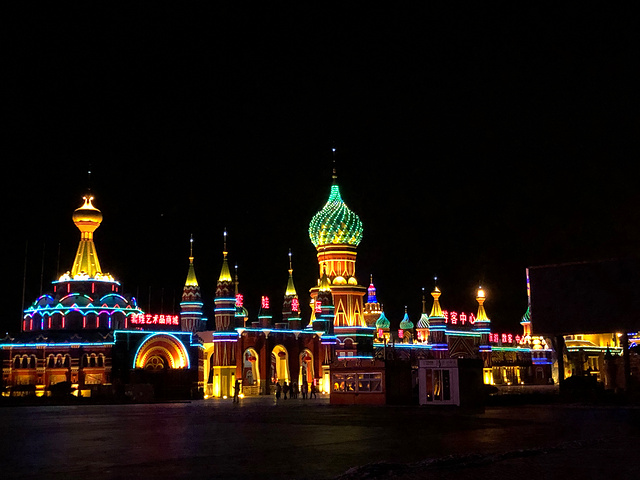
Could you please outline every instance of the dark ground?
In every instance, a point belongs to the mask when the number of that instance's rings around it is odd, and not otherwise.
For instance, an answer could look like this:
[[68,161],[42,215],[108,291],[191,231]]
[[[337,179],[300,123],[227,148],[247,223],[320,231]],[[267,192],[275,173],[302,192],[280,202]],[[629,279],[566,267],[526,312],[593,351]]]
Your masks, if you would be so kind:
[[205,400],[188,403],[27,407],[0,408],[0,431],[2,442],[0,457],[4,479],[87,478],[94,480],[116,478],[286,478],[290,479],[361,478],[562,478],[630,478],[636,467],[640,408],[631,406],[591,406],[575,404],[553,404],[488,407],[484,413],[466,413],[455,410],[435,410],[414,406],[357,407],[329,405],[326,398],[311,401],[289,400],[276,403],[272,398],[246,398],[237,407],[228,400]]

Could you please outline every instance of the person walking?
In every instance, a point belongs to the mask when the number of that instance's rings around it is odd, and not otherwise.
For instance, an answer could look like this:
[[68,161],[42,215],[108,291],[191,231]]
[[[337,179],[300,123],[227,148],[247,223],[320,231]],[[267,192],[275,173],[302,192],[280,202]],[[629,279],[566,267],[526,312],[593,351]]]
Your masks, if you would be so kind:
[[282,388],[279,382],[277,382],[276,385],[276,394],[275,392],[276,399],[280,399]]
[[314,382],[313,384],[312,382],[311,387],[310,394],[310,398],[316,398],[317,389]]
[[286,381],[285,380],[283,387],[283,397],[286,401],[287,397],[287,393],[289,392],[289,387]]
[[239,403],[240,383],[238,379],[235,380],[234,388],[234,392],[233,403]]
[[303,400],[307,398],[308,388],[308,384],[306,380],[305,380],[302,385],[301,390]]

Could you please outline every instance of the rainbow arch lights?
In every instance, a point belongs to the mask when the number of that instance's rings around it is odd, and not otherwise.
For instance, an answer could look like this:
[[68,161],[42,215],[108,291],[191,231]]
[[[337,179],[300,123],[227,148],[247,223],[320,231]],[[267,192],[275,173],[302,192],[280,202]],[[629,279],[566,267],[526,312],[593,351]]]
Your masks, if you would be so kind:
[[148,360],[154,357],[161,357],[167,362],[167,366],[173,369],[186,369],[190,368],[190,362],[187,350],[183,343],[173,335],[165,333],[154,333],[146,337],[141,343],[134,357],[133,368],[137,368],[144,369],[147,365]]

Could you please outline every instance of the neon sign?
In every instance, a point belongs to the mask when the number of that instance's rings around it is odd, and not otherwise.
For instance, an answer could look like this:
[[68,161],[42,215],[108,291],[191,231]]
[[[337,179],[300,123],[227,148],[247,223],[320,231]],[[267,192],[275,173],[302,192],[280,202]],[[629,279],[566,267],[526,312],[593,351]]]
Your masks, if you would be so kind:
[[465,325],[467,324],[472,325],[476,323],[476,319],[473,313],[467,314],[463,313],[465,312],[460,313],[452,311],[443,310],[443,315],[445,319],[445,324],[456,325]]
[[261,307],[264,309],[269,309],[269,297],[267,296],[262,296],[261,299]]
[[179,315],[149,314],[134,314],[130,316],[131,320],[131,324],[138,325],[172,325],[179,326]]
[[236,297],[236,306],[239,307],[243,307],[243,295],[241,294],[236,294],[235,299]]
[[315,304],[315,313],[321,313],[321,301],[318,299],[316,299]]
[[520,335],[514,335],[510,333],[489,333],[489,342],[497,344],[513,344],[514,342],[519,344],[521,339]]
[[291,304],[291,310],[294,312],[299,312],[299,303],[298,298],[293,298]]

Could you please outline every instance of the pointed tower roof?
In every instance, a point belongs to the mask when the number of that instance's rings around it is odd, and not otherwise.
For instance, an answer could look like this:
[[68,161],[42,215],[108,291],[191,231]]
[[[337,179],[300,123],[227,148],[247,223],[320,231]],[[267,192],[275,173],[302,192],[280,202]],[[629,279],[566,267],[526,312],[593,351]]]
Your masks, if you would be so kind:
[[218,282],[232,282],[233,280],[229,268],[227,259],[228,251],[227,253],[226,240],[227,233],[225,229],[224,234],[224,239],[223,258],[223,262],[220,275]]
[[439,300],[441,293],[436,285],[431,293],[434,300],[431,312],[429,316],[431,318],[443,318],[444,316],[443,312],[440,305]]
[[80,275],[90,278],[95,278],[98,273],[102,273],[95,246],[93,239],[93,233],[100,225],[103,219],[102,214],[99,210],[92,205],[93,196],[87,195],[83,197],[84,203],[82,206],[75,210],[72,217],[75,224],[81,233],[81,238],[74,261],[70,277],[75,278]]
[[291,255],[291,250],[289,250],[289,276],[287,286],[285,293],[285,296],[297,296],[297,294],[293,281],[292,273],[293,271],[292,266]]
[[189,267],[187,277],[185,284],[186,287],[190,286],[197,287],[198,285],[193,262],[194,261],[193,252],[193,237],[190,237],[190,246]]

